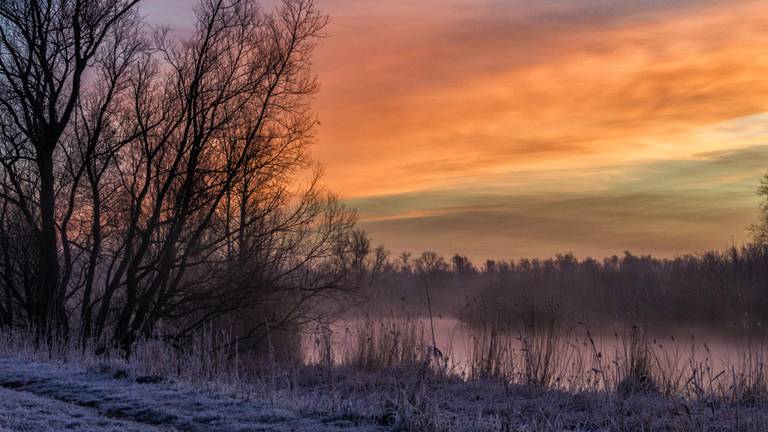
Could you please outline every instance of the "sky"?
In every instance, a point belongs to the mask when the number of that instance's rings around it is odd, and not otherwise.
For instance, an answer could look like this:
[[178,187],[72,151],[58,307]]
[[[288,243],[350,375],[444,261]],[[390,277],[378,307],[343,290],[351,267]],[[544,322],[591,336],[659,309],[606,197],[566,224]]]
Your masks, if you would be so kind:
[[[326,35],[317,48],[314,65],[321,87],[313,103],[320,120],[313,155],[325,167],[325,185],[358,210],[362,229],[393,252],[434,250],[445,255],[463,253],[476,260],[545,257],[570,252],[580,257],[600,257],[629,252],[668,257],[743,244],[749,238],[747,228],[757,217],[759,179],[768,171],[768,11],[763,0],[419,0],[318,0],[319,8],[331,18]],[[194,0],[147,1],[142,7],[148,21],[182,30],[192,25]]]

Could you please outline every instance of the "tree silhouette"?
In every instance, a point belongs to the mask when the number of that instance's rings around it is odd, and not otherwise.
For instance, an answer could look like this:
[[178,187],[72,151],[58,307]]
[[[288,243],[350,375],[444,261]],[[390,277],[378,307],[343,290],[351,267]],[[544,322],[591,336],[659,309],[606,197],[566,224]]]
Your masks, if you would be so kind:
[[356,214],[319,185],[320,169],[313,169],[308,153],[317,121],[309,103],[318,86],[311,69],[311,55],[328,21],[311,0],[286,0],[269,12],[249,0],[204,0],[196,10],[197,21],[192,37],[172,41],[165,31],[148,29],[135,10],[136,0],[61,0],[50,2],[15,0],[0,4],[0,199],[0,284],[3,297],[0,326],[32,325],[48,333],[66,334],[73,324],[84,339],[95,338],[129,351],[138,337],[152,335],[162,323],[166,336],[178,338],[214,321],[235,329],[239,338],[257,343],[268,328],[296,325],[328,311],[314,306],[351,293],[380,267],[386,255],[383,248],[372,250],[365,234],[354,230]]

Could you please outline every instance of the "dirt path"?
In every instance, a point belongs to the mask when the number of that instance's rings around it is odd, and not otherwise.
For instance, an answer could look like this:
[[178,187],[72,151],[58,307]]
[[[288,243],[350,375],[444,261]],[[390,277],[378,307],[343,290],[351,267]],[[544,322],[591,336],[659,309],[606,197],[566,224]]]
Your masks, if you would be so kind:
[[220,395],[165,384],[141,384],[129,379],[116,379],[106,375],[42,363],[26,362],[8,358],[0,358],[0,431],[25,431],[29,432],[63,430],[102,432],[121,431],[171,431],[204,432],[265,431],[281,432],[296,431],[335,432],[339,431],[370,432],[382,430],[376,426],[342,418],[307,416],[291,410],[273,406],[266,401],[243,401]]
[[173,428],[162,428],[135,422],[108,418],[95,410],[48,398],[35,395],[27,392],[0,388],[0,432],[15,431],[35,432],[66,431],[122,432],[173,431]]

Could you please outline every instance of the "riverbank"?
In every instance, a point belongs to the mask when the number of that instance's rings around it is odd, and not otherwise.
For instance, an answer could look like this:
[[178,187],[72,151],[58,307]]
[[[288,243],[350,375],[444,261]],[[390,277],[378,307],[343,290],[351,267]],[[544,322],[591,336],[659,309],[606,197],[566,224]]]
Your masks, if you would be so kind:
[[285,370],[251,387],[251,391],[215,391],[161,377],[138,375],[133,371],[105,364],[86,367],[71,363],[29,361],[5,356],[0,363],[0,430],[48,431],[52,430],[99,431],[244,431],[248,430],[283,431],[539,431],[762,431],[768,429],[768,405],[757,399],[731,403],[714,399],[696,401],[643,392],[622,395],[615,392],[578,392],[546,391],[532,387],[506,385],[488,380],[466,380],[431,373],[423,369],[395,370],[367,373],[341,367],[303,367]]

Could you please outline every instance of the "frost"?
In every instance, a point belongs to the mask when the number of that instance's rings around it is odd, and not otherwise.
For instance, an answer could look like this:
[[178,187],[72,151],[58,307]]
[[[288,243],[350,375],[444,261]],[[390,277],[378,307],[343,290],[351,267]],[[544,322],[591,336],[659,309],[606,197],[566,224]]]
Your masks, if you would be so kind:
[[479,379],[468,381],[449,376],[425,375],[408,369],[370,374],[343,367],[327,369],[302,366],[293,372],[290,385],[285,389],[277,385],[266,394],[233,395],[154,379],[138,379],[129,373],[117,374],[110,367],[91,372],[73,363],[63,365],[0,357],[0,431],[50,432],[67,430],[96,432],[171,431],[200,432],[274,431],[364,432],[373,431],[553,431],[685,431],[722,432],[734,430],[762,431],[768,422],[768,404],[759,401],[731,403],[714,399],[693,400],[643,393],[624,395],[614,392],[568,392],[513,385]]
[[355,430],[361,432],[378,430],[374,425],[339,425],[327,419],[299,414],[294,410],[277,407],[265,400],[243,400],[168,384],[147,383],[141,384],[127,378],[117,379],[103,374],[43,363],[26,362],[4,357],[0,362],[0,429],[31,431],[85,430],[102,432],[109,431],[196,431],[225,432],[262,430],[275,432],[304,430],[321,431]]

